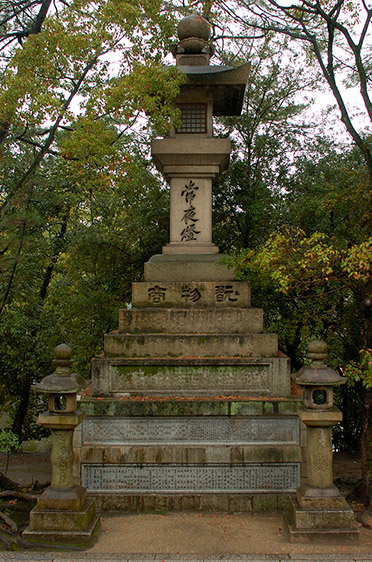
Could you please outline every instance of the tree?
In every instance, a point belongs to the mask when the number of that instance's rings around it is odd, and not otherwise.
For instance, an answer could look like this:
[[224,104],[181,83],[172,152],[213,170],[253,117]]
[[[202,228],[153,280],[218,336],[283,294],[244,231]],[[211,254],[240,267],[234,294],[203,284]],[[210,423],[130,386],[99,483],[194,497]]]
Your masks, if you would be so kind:
[[280,53],[285,47],[285,41],[276,39],[271,35],[262,39],[260,44],[250,44],[250,69],[242,115],[238,117],[221,118],[222,134],[228,134],[232,140],[232,151],[229,169],[219,180],[213,191],[214,203],[215,229],[214,236],[222,251],[229,251],[244,248],[254,248],[261,244],[281,220],[283,191],[296,155],[303,152],[309,141],[308,136],[316,133],[317,127],[305,119],[304,112],[309,104],[299,103],[296,99],[298,93],[313,86],[313,78],[300,69],[294,68],[290,61],[281,61]]
[[[318,69],[331,90],[339,110],[341,118],[347,131],[362,154],[372,177],[372,156],[370,139],[361,122],[348,106],[344,93],[343,85],[358,86],[360,98],[359,108],[364,107],[366,117],[372,123],[372,102],[370,92],[371,51],[370,44],[372,8],[363,0],[326,0],[322,3],[318,0],[302,0],[291,4],[277,0],[266,0],[259,2],[252,0],[237,0],[227,2],[223,0],[201,3],[214,22],[220,21],[223,13],[235,29],[234,34],[239,36],[254,35],[270,32],[282,34],[290,38],[292,42],[303,47],[305,52],[307,66],[316,61]],[[226,25],[221,31],[221,36],[228,34]]]
[[[22,428],[29,402],[31,383],[50,373],[51,352],[62,334],[78,343],[78,362],[87,373],[87,363],[98,347],[97,340],[112,325],[112,306],[118,307],[120,296],[127,295],[130,282],[139,275],[139,262],[150,253],[149,245],[155,245],[146,229],[139,235],[140,213],[147,211],[148,224],[160,224],[159,244],[163,236],[165,192],[159,180],[149,180],[147,155],[139,153],[137,146],[146,113],[149,117],[147,144],[153,131],[168,130],[171,101],[178,91],[180,76],[175,69],[163,70],[161,59],[175,25],[172,17],[160,9],[160,2],[147,1],[127,2],[78,0],[70,3],[56,0],[51,10],[49,2],[7,3],[0,25],[1,35],[0,41],[3,89],[0,95],[0,114],[2,150],[1,160],[0,225],[2,236],[0,251],[0,310],[2,389],[4,399],[11,397],[14,405],[13,431],[22,439]],[[107,302],[107,307],[92,304],[92,294]],[[81,324],[89,327],[82,338],[76,326],[79,318]],[[154,210],[149,203],[153,196],[159,205]],[[90,296],[89,307],[81,303]],[[135,123],[137,133],[130,133]]]
[[343,152],[328,146],[328,155],[319,157],[320,149],[326,150],[323,142],[311,160],[308,155],[296,161],[291,185],[287,182],[287,192],[283,199],[288,208],[282,214],[282,223],[260,247],[240,250],[233,259],[239,278],[248,279],[252,286],[252,303],[265,308],[265,317],[269,330],[278,332],[280,347],[290,356],[293,370],[297,370],[305,360],[307,342],[315,337],[326,339],[329,346],[328,364],[347,376],[353,389],[341,389],[341,404],[344,414],[343,431],[336,434],[337,448],[360,446],[363,460],[363,484],[360,490],[367,505],[370,501],[368,479],[371,463],[369,417],[371,401],[370,378],[368,362],[372,338],[372,268],[371,193],[368,173],[358,150],[344,148]]

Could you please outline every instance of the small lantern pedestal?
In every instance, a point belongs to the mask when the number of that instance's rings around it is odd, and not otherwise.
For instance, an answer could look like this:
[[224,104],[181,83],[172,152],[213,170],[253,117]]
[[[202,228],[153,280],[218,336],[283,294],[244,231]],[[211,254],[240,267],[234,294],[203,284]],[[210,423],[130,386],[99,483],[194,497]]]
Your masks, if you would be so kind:
[[342,413],[333,404],[333,387],[344,382],[340,376],[324,364],[326,344],[320,341],[309,342],[309,355],[313,362],[309,367],[302,368],[295,376],[295,382],[304,388],[304,406],[299,409],[298,415],[306,427],[306,458],[307,476],[306,481],[296,490],[296,499],[291,502],[289,513],[285,514],[285,522],[291,542],[300,542],[312,540],[318,542],[324,541],[329,542],[333,540],[337,542],[358,541],[359,537],[359,531],[355,521],[353,512],[340,492],[333,482],[333,458],[331,434],[332,427],[342,420]]
[[40,495],[36,507],[30,512],[30,523],[22,535],[32,542],[44,542],[56,545],[68,543],[70,545],[88,546],[95,535],[99,525],[99,518],[95,512],[95,501],[87,498],[86,488],[75,484],[73,474],[73,438],[74,430],[81,422],[85,416],[85,412],[76,411],[76,396],[82,382],[81,377],[70,373],[72,349],[63,344],[55,348],[55,357],[54,362],[57,367],[55,373],[43,379],[35,388],[38,392],[47,392],[49,396],[49,411],[40,415],[38,421],[42,425],[52,431],[52,450],[51,454],[52,472],[51,485]]

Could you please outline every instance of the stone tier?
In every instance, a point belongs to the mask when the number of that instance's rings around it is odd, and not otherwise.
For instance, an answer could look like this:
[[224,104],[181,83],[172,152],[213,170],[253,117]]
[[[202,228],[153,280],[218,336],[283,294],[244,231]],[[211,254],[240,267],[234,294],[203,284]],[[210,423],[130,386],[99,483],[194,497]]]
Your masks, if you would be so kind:
[[233,282],[235,278],[233,271],[221,264],[221,255],[216,253],[206,254],[192,254],[182,253],[176,254],[167,253],[153,255],[148,262],[144,264],[144,277],[145,281],[164,282],[174,282],[215,281],[219,283],[227,281]]
[[302,433],[297,415],[298,401],[283,398],[257,399],[240,398],[232,399],[213,397],[202,399],[168,398],[160,399],[98,399],[86,397],[80,405],[88,414],[76,434],[76,445],[80,453],[80,466],[82,481],[101,509],[139,510],[144,509],[229,509],[237,511],[266,511],[288,507],[288,499],[299,485]]
[[348,506],[344,499],[344,506],[339,508],[329,508],[325,507],[317,509],[302,509],[296,499],[291,498],[289,505],[289,510],[286,510],[284,520],[284,526],[291,542],[306,542],[311,541],[328,543],[332,542],[336,544],[348,542],[358,542],[359,538],[359,530],[355,520],[353,510]]
[[112,332],[104,335],[104,354],[108,357],[215,357],[250,357],[254,358],[263,357],[275,357],[278,353],[278,340],[276,334],[266,333],[236,334],[213,334],[207,333],[191,334],[187,333],[169,334],[126,334]]
[[72,547],[87,547],[91,545],[98,532],[100,524],[100,516],[95,514],[95,501],[89,498],[80,510],[66,510],[58,512],[57,510],[42,510],[35,507],[30,513],[30,525],[23,531],[22,536],[30,542],[48,544],[55,547],[68,544]]
[[139,395],[148,396],[190,396],[194,397],[213,396],[217,394],[228,396],[246,395],[259,396],[275,396],[288,397],[290,392],[289,360],[284,356],[261,358],[229,357],[225,358],[195,357],[167,358],[162,357],[134,358],[115,357],[97,358],[92,362],[92,390],[93,396],[106,397]]
[[184,333],[226,333],[228,327],[229,334],[246,333],[256,333],[263,332],[263,309],[226,307],[222,308],[165,308],[157,309],[153,308],[141,308],[123,309],[119,311],[119,333]]

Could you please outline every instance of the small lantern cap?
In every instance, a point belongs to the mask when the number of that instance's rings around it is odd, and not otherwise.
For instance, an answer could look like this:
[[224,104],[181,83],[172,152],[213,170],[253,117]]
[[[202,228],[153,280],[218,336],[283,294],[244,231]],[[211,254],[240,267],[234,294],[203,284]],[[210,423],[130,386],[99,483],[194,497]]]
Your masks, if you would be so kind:
[[33,385],[34,389],[39,392],[53,394],[75,394],[79,391],[79,387],[73,378],[69,376],[62,376],[54,373],[44,378],[38,383]]
[[304,386],[337,386],[345,383],[346,379],[338,375],[336,371],[328,367],[325,363],[327,355],[327,343],[321,340],[311,340],[308,345],[308,356],[311,361],[310,365],[302,367],[295,375],[294,378],[295,383]]
[[44,393],[55,394],[77,394],[81,388],[87,386],[87,382],[82,376],[77,373],[71,373],[73,351],[71,347],[65,344],[60,344],[54,348],[54,357],[51,364],[55,367],[55,371],[52,374],[45,377],[38,383],[33,385],[34,390]]

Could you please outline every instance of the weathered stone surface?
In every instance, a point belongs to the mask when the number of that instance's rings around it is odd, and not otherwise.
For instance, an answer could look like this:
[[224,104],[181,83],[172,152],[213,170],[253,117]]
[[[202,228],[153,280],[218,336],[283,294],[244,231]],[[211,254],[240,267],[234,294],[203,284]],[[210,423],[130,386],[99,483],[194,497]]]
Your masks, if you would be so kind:
[[349,527],[353,526],[355,522],[354,514],[351,508],[348,506],[340,509],[336,508],[306,509],[296,508],[293,513],[294,527],[301,529],[327,529]]
[[[259,360],[241,358],[223,359],[219,360],[210,358],[184,359],[179,360],[172,358],[166,359],[152,358],[147,360],[138,358],[126,359],[105,358],[96,360],[93,364],[93,396],[120,396],[134,394],[143,394],[149,396],[215,396],[219,394],[226,396],[248,395],[289,396],[290,390],[288,371],[289,366],[287,358],[270,358]],[[240,410],[243,415],[258,413],[257,407],[252,411],[253,404],[246,402],[240,406]]]
[[[205,307],[204,316],[208,310],[211,317],[211,321],[218,318],[214,315],[218,310],[227,307],[250,307],[250,287],[249,283],[241,282],[230,282],[226,283],[216,282],[169,282],[166,281],[161,283],[157,282],[132,283],[132,302],[135,307],[146,307],[162,308],[177,307],[177,310],[190,309],[189,313],[191,318],[191,310],[196,308]],[[230,333],[227,328],[226,333]],[[187,314],[186,310],[183,314]]]
[[[212,241],[212,178],[193,178],[192,175],[185,178],[179,177],[172,178],[170,182],[170,245],[163,248],[163,253],[169,252],[174,253],[194,253],[193,247],[197,248],[195,253],[214,253],[214,247],[218,253],[218,246],[211,247]],[[205,251],[196,251],[199,246],[205,246]],[[178,249],[172,249],[173,244],[177,245]]]
[[[227,416],[252,415],[246,408],[248,404],[255,404],[253,415],[265,416],[266,405],[271,403],[274,415],[297,417],[297,411],[300,400],[273,397],[242,399],[222,397],[213,399],[205,398],[194,400],[179,397],[175,398],[169,397],[165,400],[161,398],[153,397],[146,400],[133,400],[122,397],[106,397],[100,396],[99,398],[93,397],[85,397],[80,403],[81,408],[90,416],[109,416],[110,420],[117,416],[123,417],[148,416]],[[281,404],[285,404],[285,408],[281,408]],[[285,410],[284,414],[279,410]]]
[[307,472],[307,485],[311,488],[320,490],[319,496],[321,497],[321,490],[330,490],[334,489],[333,480],[333,461],[332,440],[331,436],[332,426],[342,419],[342,414],[336,407],[330,409],[320,410],[314,410],[306,408],[300,408],[299,413],[299,418],[306,424],[306,450]]
[[201,493],[209,493],[263,491],[284,493],[293,492],[298,485],[300,476],[300,463],[262,464],[248,464],[244,466],[235,465],[229,466],[215,464],[198,466],[193,464],[153,465],[142,464],[136,465],[88,464],[82,463],[81,467],[83,484],[90,493],[101,492],[147,492],[152,491],[172,493],[186,492]]
[[172,281],[181,283],[193,281],[197,282],[206,281],[214,281],[218,282],[235,281],[234,272],[220,263],[221,255],[217,254],[191,254],[160,254],[152,256],[148,262],[144,264],[144,277],[145,281],[150,282]]
[[[209,358],[183,359],[138,359],[103,359],[93,361],[93,396],[120,396],[134,394],[177,396],[213,396],[220,394],[233,396],[251,394],[273,396],[289,396],[290,390],[288,371],[289,363],[287,358],[269,358],[265,360],[251,360],[243,358],[222,359],[218,360]],[[234,414],[250,415],[263,412],[262,405],[250,401],[231,405]],[[282,404],[280,402],[275,405],[274,413],[281,413],[280,407],[288,413],[292,413],[297,406],[297,402]],[[176,408],[185,407],[178,404]]]
[[169,463],[184,464],[191,463],[204,464],[233,463],[300,463],[300,456],[298,446],[267,445],[263,446],[243,445],[238,446],[230,445],[190,445],[186,444],[182,445],[160,445],[152,444],[121,446],[109,444],[94,443],[87,444],[83,442],[81,450],[81,461],[87,464],[92,463],[132,464],[141,463],[171,464]]
[[171,308],[161,309],[148,308],[119,310],[119,333],[162,333],[166,332],[177,333],[250,333],[263,332],[263,313],[261,309],[243,308],[230,308],[204,309],[199,308],[189,309],[182,308],[178,309]]
[[131,334],[109,333],[104,335],[104,352],[107,357],[214,357],[232,357],[236,356],[261,358],[274,357],[278,354],[278,342],[276,334],[266,333],[240,334],[216,334],[202,333],[198,335],[194,334]]
[[355,522],[351,525],[347,527],[337,527],[336,521],[334,527],[322,529],[323,528],[296,528],[291,521],[286,510],[284,513],[284,529],[291,543],[313,542],[319,544],[356,544],[359,540],[359,530]]
[[128,444],[159,444],[176,445],[181,443],[185,446],[189,444],[214,445],[221,443],[230,444],[255,444],[278,445],[299,444],[299,423],[295,417],[259,417],[239,416],[225,417],[221,416],[205,417],[188,416],[170,417],[158,417],[114,418],[90,417],[82,424],[82,443],[115,445]]
[[231,144],[230,139],[224,138],[207,138],[196,135],[189,135],[185,137],[178,137],[176,142],[173,138],[159,139],[152,140],[152,156],[158,169],[163,172],[166,177],[171,173],[173,178],[177,174],[182,175],[184,180],[188,179],[188,174],[190,174],[190,179],[197,178],[199,174],[214,178],[222,171],[227,168],[228,164]]
[[55,488],[51,486],[45,489],[39,497],[37,503],[38,510],[55,510],[72,511],[70,510],[80,511],[86,503],[86,491],[82,486],[74,485],[69,488],[59,489],[61,488]]
[[230,393],[253,392],[260,394],[269,394],[272,388],[272,377],[268,363],[249,367],[245,366],[202,366],[198,367],[176,366],[162,366],[140,367],[136,369],[131,366],[127,367],[117,367],[111,370],[110,389],[113,393],[121,392],[155,394],[181,394],[197,395],[214,392],[226,394]]
[[310,486],[306,483],[297,489],[296,494],[297,500],[301,508],[305,509],[342,508],[347,506],[346,500],[342,495],[339,489],[334,485],[327,487],[316,487]]
[[[35,507],[30,514],[30,525],[23,532],[21,536],[31,542],[35,542],[53,545],[54,546],[67,544],[70,546],[87,547],[91,545],[98,533],[101,521],[100,515],[94,515],[94,510],[91,505],[95,505],[95,500],[88,500],[84,509],[78,515],[75,511],[70,514],[66,512],[59,516],[58,512],[54,511],[37,512]],[[55,519],[56,512],[58,514]],[[35,527],[31,529],[31,525]]]
[[60,531],[80,531],[88,529],[93,519],[95,519],[95,502],[91,499],[86,501],[85,506],[79,510],[63,510],[59,511],[51,509],[47,509],[43,510],[36,507],[30,513],[30,530],[39,532],[44,531],[51,531],[55,530]]
[[205,511],[209,512],[213,511],[244,512],[260,512],[265,511],[274,512],[286,508],[289,504],[290,494],[282,495],[267,493],[263,494],[257,493],[253,495],[241,493],[217,494],[210,493],[206,494],[192,494],[194,493],[172,495],[168,494],[114,494],[106,493],[104,494],[95,494],[98,509],[102,511],[118,511],[137,512],[160,511],[192,511],[196,512]]

